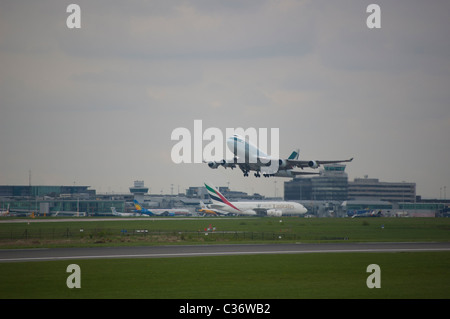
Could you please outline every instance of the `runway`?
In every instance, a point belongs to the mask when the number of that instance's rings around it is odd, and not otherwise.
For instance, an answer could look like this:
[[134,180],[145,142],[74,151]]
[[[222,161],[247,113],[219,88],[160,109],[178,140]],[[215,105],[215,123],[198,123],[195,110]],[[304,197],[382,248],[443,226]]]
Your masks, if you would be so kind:
[[0,262],[19,262],[42,261],[95,259],[128,258],[162,258],[185,257],[238,255],[271,254],[291,254],[314,253],[345,253],[360,252],[364,253],[387,252],[395,252],[450,251],[450,242],[428,242],[420,243],[408,242],[406,243],[334,243],[312,244],[307,243],[287,244],[210,245],[188,245],[121,247],[70,248],[17,249],[0,249]]

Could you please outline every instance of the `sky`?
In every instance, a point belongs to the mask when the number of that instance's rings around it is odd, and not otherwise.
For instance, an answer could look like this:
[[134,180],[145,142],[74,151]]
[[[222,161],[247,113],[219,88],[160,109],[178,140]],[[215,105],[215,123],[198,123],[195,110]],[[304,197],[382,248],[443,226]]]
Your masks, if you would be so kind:
[[[127,192],[135,180],[143,180],[152,193],[184,192],[189,186],[200,186],[205,182],[251,193],[257,192],[269,196],[282,195],[284,178],[243,177],[241,170],[211,169],[203,163],[173,163],[171,150],[177,142],[170,138],[176,128],[186,128],[194,134],[194,120],[201,120],[203,130],[216,127],[225,133],[227,128],[279,128],[279,156],[287,157],[295,149],[300,148],[300,159],[319,160],[355,158],[346,168],[350,180],[367,176],[387,182],[416,182],[418,196],[439,198],[445,187],[450,186],[450,29],[448,1],[372,0],[307,1],[281,0],[116,1],[112,0],[82,1],[39,0],[35,1],[0,1],[0,185],[27,185],[31,176],[31,185],[88,185],[100,192]],[[370,3],[379,4],[381,28],[368,28],[366,21],[370,14],[366,10]],[[67,18],[73,13],[66,10],[70,3],[79,4],[81,28],[67,28]]]

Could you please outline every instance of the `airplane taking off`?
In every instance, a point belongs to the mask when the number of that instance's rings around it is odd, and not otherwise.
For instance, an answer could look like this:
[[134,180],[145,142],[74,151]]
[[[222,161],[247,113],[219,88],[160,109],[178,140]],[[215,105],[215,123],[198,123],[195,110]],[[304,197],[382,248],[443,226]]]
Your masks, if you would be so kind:
[[137,200],[134,200],[134,204],[136,211],[137,212],[141,214],[147,215],[170,216],[182,215],[186,215],[190,214],[190,211],[186,209],[154,209],[148,210],[150,209],[143,208]]
[[204,183],[213,204],[209,205],[211,209],[216,209],[230,213],[242,215],[261,216],[275,216],[279,217],[283,215],[304,215],[308,210],[302,205],[296,202],[278,201],[257,201],[235,202],[230,202],[216,189]]
[[[228,147],[234,153],[234,158],[230,160],[212,161],[206,162],[211,169],[216,169],[220,166],[234,168],[238,165],[246,177],[250,171],[256,171],[254,174],[255,177],[261,177],[261,172],[264,177],[276,176],[277,177],[294,177],[297,175],[316,175],[320,173],[312,172],[294,171],[294,167],[305,168],[311,168],[316,169],[323,164],[331,164],[336,163],[351,162],[353,158],[346,160],[330,160],[326,161],[316,160],[299,160],[299,151],[293,151],[290,156],[286,159],[273,158],[265,153],[245,139],[236,134],[228,138],[226,142]],[[274,160],[277,165],[273,165],[277,168],[275,172],[271,164]]]

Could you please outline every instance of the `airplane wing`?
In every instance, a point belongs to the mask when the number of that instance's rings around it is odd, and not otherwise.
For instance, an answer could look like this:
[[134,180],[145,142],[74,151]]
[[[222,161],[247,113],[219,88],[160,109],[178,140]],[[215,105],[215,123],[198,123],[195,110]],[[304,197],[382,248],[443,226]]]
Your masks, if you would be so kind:
[[350,162],[354,159],[352,158],[345,160],[327,160],[329,161],[313,160],[308,161],[304,160],[297,160],[287,159],[286,162],[290,165],[301,168],[309,167],[310,168],[317,168],[324,164],[332,164],[339,163]]
[[224,159],[220,161],[203,161],[203,163],[207,163],[209,167],[213,169],[217,169],[220,165],[221,166],[225,168],[229,168],[228,167],[232,168],[232,169],[236,167],[237,159],[238,158],[235,158],[231,160],[226,160]]

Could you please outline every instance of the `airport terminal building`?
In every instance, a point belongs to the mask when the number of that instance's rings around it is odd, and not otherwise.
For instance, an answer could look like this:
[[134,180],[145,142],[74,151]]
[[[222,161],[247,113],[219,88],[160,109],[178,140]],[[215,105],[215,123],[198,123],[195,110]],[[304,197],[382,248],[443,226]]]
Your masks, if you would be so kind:
[[46,196],[53,197],[58,196],[62,197],[66,196],[69,197],[75,195],[79,195],[85,197],[90,197],[95,196],[96,191],[87,189],[91,186],[58,186],[38,185],[34,186],[28,185],[0,185],[0,197],[27,197]]
[[421,202],[421,198],[416,196],[416,184],[404,182],[382,182],[375,178],[356,178],[349,182],[345,169],[345,165],[340,164],[324,165],[319,175],[304,177],[300,176],[284,183],[284,194],[285,200],[298,201],[305,205],[313,215],[322,216],[344,216],[347,211],[368,209],[381,210],[387,215],[392,216],[402,215],[430,217],[447,213],[446,205],[437,203],[427,204]]
[[355,178],[354,181],[348,181],[347,173],[345,173],[345,165],[339,164],[325,165],[320,175],[309,177],[297,177],[285,183],[285,200],[327,200],[331,201],[360,200],[370,200],[387,201],[397,203],[403,202],[408,203],[412,203],[416,201],[416,184],[403,182],[381,182],[377,179],[366,176],[363,178]]
[[[348,211],[371,209],[384,211],[389,216],[401,215],[430,217],[435,216],[448,216],[450,211],[450,201],[444,200],[431,200],[426,202],[416,195],[416,184],[403,182],[381,182],[377,179],[366,176],[349,181],[345,171],[346,165],[340,164],[323,165],[319,175],[310,175],[294,178],[284,182],[284,200],[300,202],[308,209],[308,215],[322,217],[344,217]],[[192,186],[186,189],[186,193],[170,194],[148,194],[149,188],[145,186],[143,181],[135,181],[134,186],[130,187],[130,192],[125,194],[97,194],[90,186],[22,185],[0,185],[0,211],[5,212],[8,207],[14,215],[71,216],[112,215],[111,207],[115,207],[118,212],[133,212],[135,208],[132,200],[137,199],[145,208],[187,208],[194,214],[200,205],[200,201],[209,204],[209,197],[204,186],[196,187]],[[231,201],[248,200],[265,200],[267,197],[257,194],[249,194],[236,190],[232,190],[227,187],[221,187],[220,191]]]
[[75,215],[83,216],[101,213],[103,214],[110,213],[112,205],[122,212],[125,207],[125,201],[122,199],[116,199],[110,196],[106,198],[97,195],[95,190],[89,189],[89,186],[33,185],[0,185],[0,209],[4,211],[9,207],[12,212],[17,215],[22,215],[39,214],[42,216],[47,216],[54,215],[58,216],[69,215]]
[[353,182],[349,182],[348,189],[348,195],[349,199],[373,199],[394,202],[404,202],[413,203],[416,199],[416,183],[396,182],[381,182],[377,179],[366,176],[363,178],[355,178]]
[[324,200],[333,201],[343,201],[348,199],[348,176],[345,170],[346,165],[338,164],[332,165],[325,165],[320,175],[311,177],[297,177],[289,181],[284,183],[284,196],[285,200],[309,200],[320,201]]

